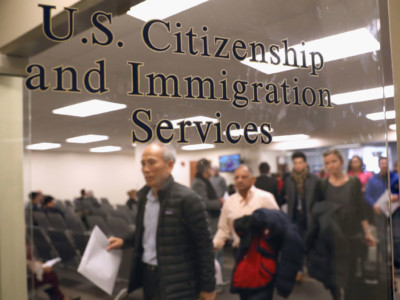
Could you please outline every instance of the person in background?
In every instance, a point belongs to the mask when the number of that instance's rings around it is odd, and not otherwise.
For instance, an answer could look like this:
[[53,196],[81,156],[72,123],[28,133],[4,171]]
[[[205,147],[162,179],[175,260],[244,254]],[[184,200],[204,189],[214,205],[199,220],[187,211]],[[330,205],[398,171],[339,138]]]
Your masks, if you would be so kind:
[[50,300],[80,300],[80,297],[76,297],[72,299],[68,297],[64,296],[59,286],[59,282],[57,274],[52,270],[52,267],[46,266],[40,261],[33,256],[32,251],[30,244],[28,240],[26,240],[26,245],[27,263],[28,271],[32,274],[32,278],[28,280],[28,288],[32,286],[33,288],[37,288],[46,285],[50,285],[45,291],[48,295]]
[[42,207],[43,195],[41,191],[33,191],[28,195],[30,200],[25,207],[25,220],[26,224],[30,224],[32,220],[34,225],[36,225],[33,219],[32,218],[32,212],[38,211],[42,211]]
[[[279,207],[273,195],[269,192],[264,191],[254,187],[254,178],[251,171],[247,165],[241,165],[234,171],[234,181],[237,192],[229,197],[224,203],[218,225],[218,230],[213,240],[214,248],[218,251],[223,247],[228,238],[232,235],[233,237],[233,247],[235,250],[235,256],[241,240],[234,230],[234,221],[244,216],[251,215],[256,209],[261,208],[274,209],[279,210]],[[242,299],[263,299],[261,298],[248,298],[247,294],[240,293]],[[258,294],[256,290],[255,296],[261,297],[264,293]]]
[[52,196],[48,195],[46,195],[45,197],[44,195],[43,206],[42,205],[44,213],[57,213],[64,217],[64,214],[59,208],[55,207],[54,199]]
[[[217,231],[218,221],[223,201],[223,199],[218,197],[215,189],[211,182],[212,175],[213,171],[211,167],[211,162],[204,158],[199,160],[196,166],[196,174],[193,180],[192,184],[192,188],[201,198],[205,204],[206,210],[207,211],[210,224],[211,233],[213,237]],[[219,265],[221,270],[223,270],[223,249],[222,249],[216,253],[215,257]],[[216,293],[223,292],[223,288],[220,286],[224,283],[217,282],[217,286]]]
[[270,166],[267,162],[264,162],[260,163],[259,168],[260,176],[256,178],[255,184],[254,184],[256,188],[272,193],[277,202],[279,203],[280,201],[278,193],[278,181],[270,175]]
[[214,256],[211,235],[203,202],[193,190],[175,182],[171,174],[175,161],[175,153],[169,146],[155,143],[146,147],[142,155],[141,164],[146,184],[138,193],[138,213],[136,221],[136,230],[126,235],[123,239],[115,237],[109,238],[108,250],[133,247],[133,256],[128,289],[128,293],[142,286],[145,300],[215,300],[215,279]]
[[311,210],[312,220],[306,238],[306,246],[309,253],[308,258],[308,271],[310,276],[320,280],[331,293],[334,299],[342,299],[349,300],[357,298],[357,293],[361,292],[355,282],[357,269],[357,263],[365,251],[364,245],[375,246],[375,239],[371,232],[365,212],[365,202],[362,196],[360,180],[356,177],[351,176],[344,172],[344,158],[338,149],[329,149],[323,153],[323,158],[329,177],[320,181],[316,190],[315,202]]
[[[398,186],[398,175],[394,172],[389,172],[388,165],[388,159],[385,157],[379,157],[378,162],[380,171],[376,174],[374,174],[367,184],[364,196],[365,200],[374,212],[373,221],[378,231],[378,238],[383,241],[381,249],[383,255],[387,255],[386,247],[383,245],[388,245],[388,219],[383,213],[380,207],[376,202],[388,189],[389,184],[388,180],[390,179],[391,194],[390,198],[392,202],[397,202],[399,199],[398,190],[395,186],[397,181]],[[392,215],[393,241],[394,251],[394,266],[398,271],[400,268],[400,208],[398,208]]]
[[227,191],[227,184],[225,178],[221,177],[219,173],[219,168],[217,167],[213,167],[212,170],[212,176],[210,177],[210,181],[214,188],[217,194],[218,199],[223,203],[223,199],[225,194]]
[[325,170],[323,167],[318,173],[317,171],[317,176],[322,179],[323,178],[327,178],[329,175]]
[[[281,204],[288,204],[287,213],[292,222],[297,225],[300,235],[304,239],[310,220],[310,212],[314,197],[314,192],[319,181],[319,178],[315,175],[309,172],[306,157],[302,151],[292,153],[293,169],[289,176],[287,176],[284,183]],[[303,277],[302,272],[298,272],[297,281],[301,282]]]
[[127,192],[129,198],[128,199],[126,203],[126,204],[129,208],[131,210],[137,209],[138,200],[137,195],[137,190],[133,189]]
[[242,217],[246,215],[251,215],[257,208],[280,209],[272,193],[261,190],[254,186],[254,178],[249,167],[245,165],[240,165],[234,173],[234,181],[237,192],[228,198],[223,205],[221,215],[219,219],[217,232],[213,240],[214,248],[219,251],[224,245],[227,239],[232,235],[233,237],[233,247],[236,248],[239,246],[240,239],[234,230],[233,223],[235,219]]
[[[284,180],[281,172],[279,172],[274,175],[274,176],[278,183],[278,191],[279,199],[283,198],[282,197],[284,182]],[[290,174],[288,175],[286,175],[285,178],[286,179]]]
[[361,157],[357,155],[354,155],[351,159],[348,164],[348,174],[352,176],[356,177],[360,180],[362,187],[362,192],[366,191],[365,190],[365,187],[368,181],[373,175],[371,172],[366,172],[365,169],[365,165]]
[[[366,172],[365,169],[365,165],[361,157],[357,155],[354,155],[351,159],[348,164],[348,174],[352,176],[356,177],[360,180],[361,184],[361,189],[364,194],[366,186],[366,185],[369,180],[373,175],[371,172]],[[370,222],[373,222],[374,216],[373,217],[374,214],[370,206],[366,206],[366,213],[367,217]]]
[[101,206],[98,200],[94,195],[94,192],[91,190],[90,190],[86,192],[86,196],[84,201],[85,201],[87,206],[92,208],[97,209],[101,207]]
[[203,158],[199,160],[196,166],[196,174],[193,180],[192,185],[192,189],[200,196],[204,203],[208,213],[212,235],[214,235],[217,229],[218,218],[219,218],[221,207],[221,203],[213,186],[210,181],[211,173],[211,165],[209,160]]
[[230,196],[236,193],[236,189],[234,184],[229,184],[228,187],[227,191],[229,196]]
[[86,213],[83,212],[87,210],[87,209],[84,202],[87,197],[87,194],[85,189],[81,189],[80,192],[80,197],[76,198],[74,201],[74,203],[75,211],[80,215],[84,214],[87,215],[87,211]]
[[26,205],[25,210],[40,211],[41,211],[41,208],[43,200],[43,193],[40,191],[33,191],[35,192],[31,192],[29,195],[30,202]]
[[319,178],[315,175],[309,172],[306,156],[302,151],[292,153],[293,169],[289,176],[286,177],[283,188],[282,204],[287,204],[288,208],[287,212],[290,219],[298,226],[301,235],[304,239],[304,235],[308,228],[309,216],[314,197],[314,192],[319,181]]
[[80,192],[80,197],[76,198],[74,201],[74,209],[76,214],[80,217],[82,221],[89,230],[90,227],[87,220],[87,216],[91,214],[91,212],[92,206],[88,207],[87,204],[87,193],[85,189],[81,189]]

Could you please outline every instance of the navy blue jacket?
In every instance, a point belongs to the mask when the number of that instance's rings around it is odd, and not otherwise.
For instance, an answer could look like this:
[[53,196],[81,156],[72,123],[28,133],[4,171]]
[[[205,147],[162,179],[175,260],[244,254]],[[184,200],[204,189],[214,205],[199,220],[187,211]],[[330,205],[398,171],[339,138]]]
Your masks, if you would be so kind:
[[[260,208],[253,212],[252,216],[245,216],[234,221],[235,230],[241,238],[237,258],[237,263],[235,267],[234,274],[237,266],[240,261],[245,255],[251,244],[253,239],[261,233],[265,233],[263,236],[266,243],[273,251],[277,264],[274,278],[270,285],[274,284],[279,295],[285,297],[289,296],[294,286],[297,273],[302,268],[303,250],[302,239],[297,228],[284,213],[278,210],[272,210],[264,208]],[[241,292],[233,285],[231,289],[234,292]]]

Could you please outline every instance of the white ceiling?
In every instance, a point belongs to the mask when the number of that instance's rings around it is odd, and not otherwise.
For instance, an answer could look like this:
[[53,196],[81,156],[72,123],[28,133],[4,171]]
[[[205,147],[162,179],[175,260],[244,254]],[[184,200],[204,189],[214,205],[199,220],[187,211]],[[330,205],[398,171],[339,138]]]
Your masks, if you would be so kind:
[[[98,30],[88,29],[67,42],[61,43],[30,58],[30,63],[42,64],[47,70],[46,79],[53,88],[56,74],[51,69],[60,66],[73,66],[78,70],[80,93],[31,91],[26,93],[26,129],[30,131],[30,143],[49,142],[62,143],[62,148],[53,151],[87,151],[92,147],[106,145],[122,146],[125,152],[133,151],[131,144],[131,132],[138,129],[130,122],[131,113],[138,108],[152,109],[152,127],[161,119],[175,119],[199,115],[214,117],[217,111],[221,112],[222,127],[234,121],[244,125],[249,122],[273,124],[274,135],[305,133],[320,141],[320,145],[370,143],[384,140],[387,126],[384,122],[374,122],[365,118],[365,114],[382,110],[385,105],[384,100],[338,106],[331,109],[315,107],[275,105],[264,103],[251,103],[244,109],[235,109],[229,101],[161,98],[126,95],[131,89],[129,61],[143,62],[142,74],[154,73],[175,74],[180,80],[183,95],[184,76],[211,77],[217,83],[224,78],[220,71],[226,69],[228,84],[235,80],[280,84],[284,80],[294,87],[293,77],[298,77],[299,87],[328,88],[334,94],[382,86],[385,82],[383,74],[390,71],[390,60],[387,56],[388,46],[382,37],[381,51],[326,63],[318,77],[309,76],[309,70],[296,70],[267,75],[246,66],[234,59],[226,60],[198,56],[174,54],[170,51],[159,53],[149,50],[144,44],[141,37],[143,22],[126,15],[114,17],[111,28],[114,34],[115,43],[106,47],[86,45],[81,42],[82,37],[89,38],[93,31],[101,38],[105,38]],[[363,27],[369,28],[371,32],[379,37],[379,12],[373,0],[309,0],[267,1],[211,0],[203,4],[167,19],[171,24],[171,33],[167,34],[161,26],[154,27],[151,38],[159,45],[173,41],[173,34],[179,31],[185,33],[191,28],[199,35],[203,35],[202,26],[207,26],[211,53],[215,48],[212,44],[214,36],[231,38],[229,44],[238,39],[248,43],[255,41],[268,45],[273,44],[281,45],[284,38],[292,45]],[[97,99],[126,104],[126,109],[85,118],[54,115],[51,110],[90,99]],[[95,67],[95,60],[106,60],[106,84],[110,92],[99,95],[91,95],[83,89],[82,78],[87,69]],[[86,134],[109,135],[111,140],[82,145],[65,143],[67,138]],[[197,143],[200,139],[190,128],[187,133],[191,143]],[[393,110],[393,99],[386,99],[386,109]],[[143,76],[141,87],[145,92],[147,83]],[[211,131],[209,143],[215,140],[215,131]],[[124,48],[116,46],[116,41],[124,41]],[[177,22],[182,24],[181,30],[174,27]],[[198,40],[194,45],[199,49],[202,45]],[[218,147],[232,147],[226,143]],[[264,147],[274,148],[273,143]]]

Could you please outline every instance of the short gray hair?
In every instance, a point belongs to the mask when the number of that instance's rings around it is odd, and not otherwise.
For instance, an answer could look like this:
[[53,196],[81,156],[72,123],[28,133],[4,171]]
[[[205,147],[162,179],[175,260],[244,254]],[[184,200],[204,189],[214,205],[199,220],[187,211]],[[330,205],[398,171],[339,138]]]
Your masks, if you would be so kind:
[[240,168],[247,168],[251,176],[255,176],[254,175],[252,168],[245,164],[240,164],[236,169],[235,171]]
[[164,162],[173,161],[175,164],[176,158],[176,151],[172,146],[168,144],[163,144],[158,142],[154,142],[149,145],[150,146],[155,145],[159,147],[161,150],[162,157],[164,161]]

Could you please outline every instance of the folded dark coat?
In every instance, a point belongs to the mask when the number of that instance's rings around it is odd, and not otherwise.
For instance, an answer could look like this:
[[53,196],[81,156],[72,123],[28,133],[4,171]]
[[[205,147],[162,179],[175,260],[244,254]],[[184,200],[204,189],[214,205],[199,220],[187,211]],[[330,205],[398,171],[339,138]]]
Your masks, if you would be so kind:
[[[241,238],[237,258],[237,263],[234,271],[234,275],[237,270],[237,266],[244,257],[255,239],[262,237],[267,246],[265,247],[257,247],[257,251],[262,251],[265,257],[273,257],[276,261],[276,271],[272,280],[264,287],[259,287],[259,289],[276,287],[278,294],[284,297],[288,297],[294,286],[297,273],[302,268],[303,250],[302,239],[297,228],[288,218],[284,213],[278,210],[271,210],[263,208],[255,210],[251,216],[246,216],[236,220],[234,224],[235,230]],[[238,288],[233,285],[231,289],[234,292],[240,292],[244,288]],[[266,248],[268,253],[264,252]]]

